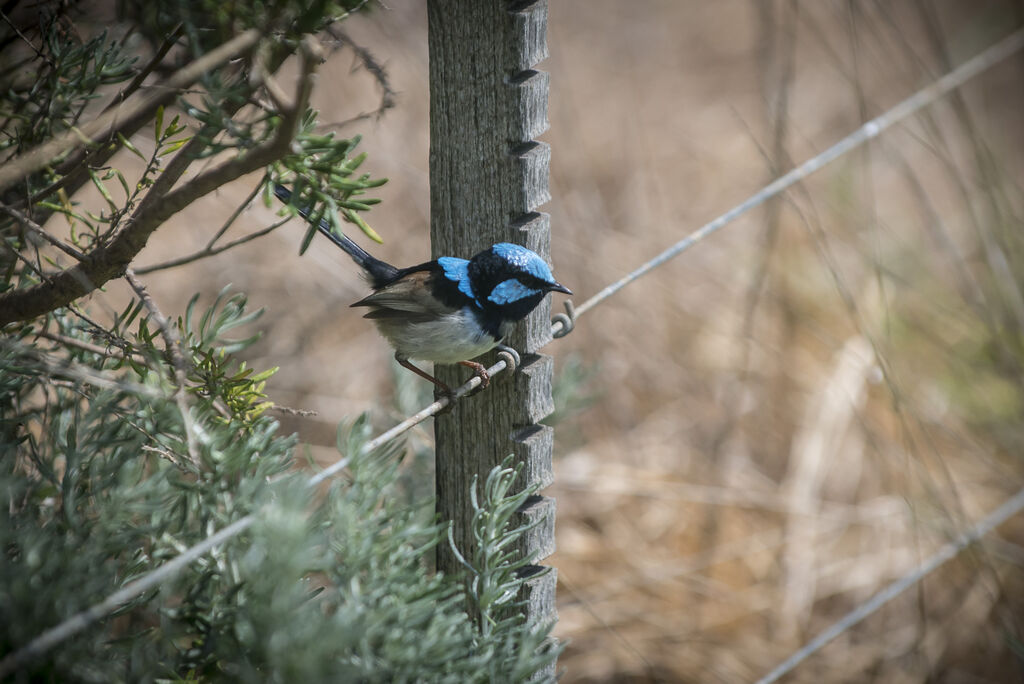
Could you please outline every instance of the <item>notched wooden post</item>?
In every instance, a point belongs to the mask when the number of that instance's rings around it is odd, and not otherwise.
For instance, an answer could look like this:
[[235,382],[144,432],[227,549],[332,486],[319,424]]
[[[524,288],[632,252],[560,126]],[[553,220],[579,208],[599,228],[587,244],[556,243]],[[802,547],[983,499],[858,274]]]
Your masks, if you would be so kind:
[[[468,256],[498,241],[520,243],[546,257],[550,246],[550,219],[536,209],[548,201],[550,146],[535,139],[547,129],[548,75],[532,67],[546,57],[547,1],[513,2],[506,0],[432,0],[428,1],[431,107],[431,232],[434,255]],[[538,483],[544,488],[552,482],[553,430],[538,423],[552,411],[552,359],[536,351],[550,340],[550,302],[550,297],[520,324],[507,342],[521,353],[523,364],[514,375],[501,374],[485,392],[460,402],[452,412],[436,420],[438,510],[443,518],[454,522],[454,537],[462,552],[471,553],[469,488],[475,474],[482,484],[488,472],[511,452],[524,467],[521,486]],[[554,551],[555,500],[534,495],[521,510],[522,521],[540,521],[523,539],[520,550],[544,558]],[[536,565],[526,573],[536,578],[526,586],[527,616],[533,621],[554,619],[555,571],[540,576]],[[465,369],[439,366],[438,375],[452,386],[465,381]],[[462,568],[445,548],[438,555],[438,569],[456,573]]]

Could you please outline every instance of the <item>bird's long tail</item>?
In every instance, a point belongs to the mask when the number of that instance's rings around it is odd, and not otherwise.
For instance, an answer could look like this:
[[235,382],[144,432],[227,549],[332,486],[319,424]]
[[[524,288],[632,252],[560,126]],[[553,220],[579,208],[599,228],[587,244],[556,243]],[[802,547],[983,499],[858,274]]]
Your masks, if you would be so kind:
[[[398,273],[397,268],[372,256],[348,237],[334,233],[330,224],[326,219],[321,218],[317,226],[318,230],[349,255],[366,273],[371,285],[376,289],[394,280]],[[277,198],[287,204],[291,203],[292,193],[289,189],[279,184],[274,184],[274,192]],[[304,219],[309,220],[309,208],[293,205]]]

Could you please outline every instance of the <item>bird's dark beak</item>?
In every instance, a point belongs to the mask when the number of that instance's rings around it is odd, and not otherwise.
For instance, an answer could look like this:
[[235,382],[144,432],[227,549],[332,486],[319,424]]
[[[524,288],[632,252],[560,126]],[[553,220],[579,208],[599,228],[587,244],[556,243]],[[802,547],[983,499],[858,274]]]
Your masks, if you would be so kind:
[[547,288],[551,291],[556,291],[564,293],[568,295],[573,295],[572,291],[557,282]]

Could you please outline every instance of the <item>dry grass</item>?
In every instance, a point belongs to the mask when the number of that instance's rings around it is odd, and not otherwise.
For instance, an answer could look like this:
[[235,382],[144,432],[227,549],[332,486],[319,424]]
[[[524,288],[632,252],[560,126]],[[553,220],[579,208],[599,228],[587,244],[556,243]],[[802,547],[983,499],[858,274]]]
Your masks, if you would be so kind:
[[[880,140],[832,165],[786,197],[725,230],[582,318],[577,332],[548,349],[560,362],[574,354],[596,372],[585,386],[596,398],[586,411],[560,424],[556,484],[547,492],[558,499],[559,635],[572,641],[561,663],[567,681],[748,681],[759,677],[825,626],[918,562],[1020,487],[1024,368],[1022,59],[1018,55]],[[1021,24],[1020,2],[839,2],[555,0],[550,17],[551,110],[553,255],[558,278],[585,297],[757,189],[779,171],[812,155],[947,69],[971,56]],[[298,258],[299,227],[293,226],[219,257],[146,279],[165,311],[180,311],[193,290],[213,294],[230,281],[268,311],[254,366],[283,366],[269,388],[276,402],[319,412],[319,418],[284,418],[320,456],[330,457],[337,420],[381,405],[394,388],[389,352],[348,304],[364,290],[345,255],[325,247]],[[1019,681],[1023,526],[1019,519],[805,663],[789,681]],[[390,0],[389,9],[352,21],[347,31],[385,63],[399,103],[383,120],[345,126],[342,133],[363,133],[371,172],[392,178],[370,220],[387,241],[375,251],[394,263],[414,263],[428,254],[426,16],[418,1]],[[344,49],[323,68],[314,101],[329,122],[375,108],[374,83]],[[202,244],[250,187],[193,206],[184,219],[159,231],[138,264],[160,261]],[[271,223],[273,211],[251,208],[239,232]]]

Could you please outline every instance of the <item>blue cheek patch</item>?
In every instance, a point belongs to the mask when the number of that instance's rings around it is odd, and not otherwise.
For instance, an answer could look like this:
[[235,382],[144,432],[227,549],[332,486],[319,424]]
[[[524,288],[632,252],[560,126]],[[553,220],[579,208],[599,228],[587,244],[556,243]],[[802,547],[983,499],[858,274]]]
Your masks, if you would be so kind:
[[542,294],[541,290],[533,289],[526,286],[514,278],[502,282],[494,288],[488,298],[489,301],[500,306],[512,303],[533,295]]
[[438,264],[442,267],[446,278],[458,284],[458,290],[471,299],[475,299],[471,286],[468,273],[468,267],[469,261],[463,259],[452,257],[442,257],[437,260]]
[[519,245],[508,243],[497,243],[492,248],[493,253],[532,276],[549,283],[555,282],[550,269],[544,260],[538,255],[532,251]]

